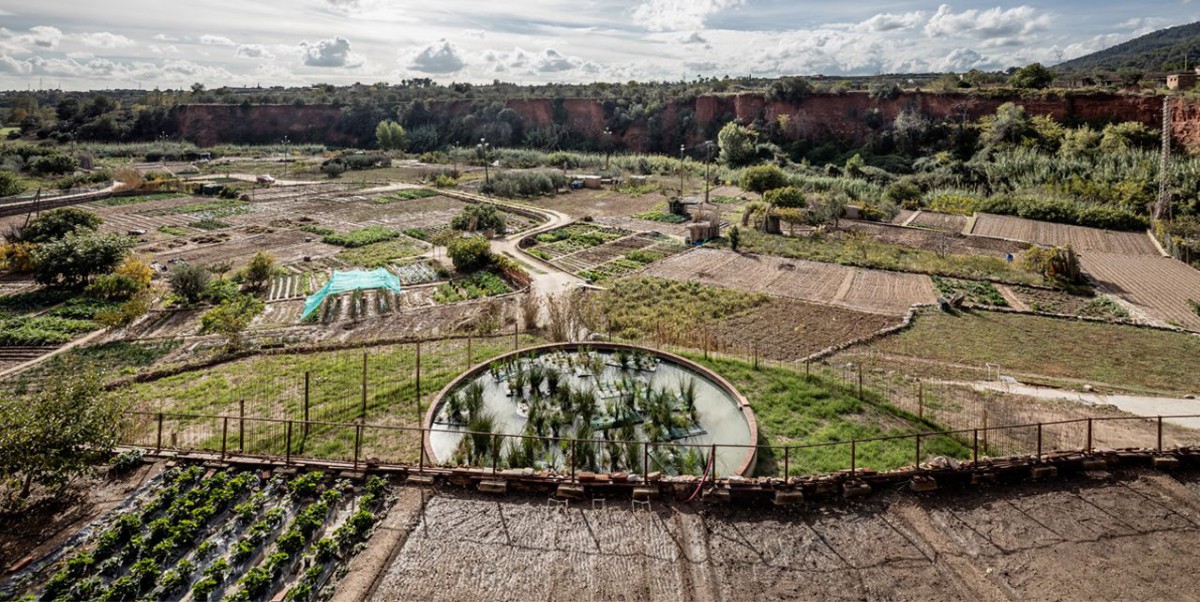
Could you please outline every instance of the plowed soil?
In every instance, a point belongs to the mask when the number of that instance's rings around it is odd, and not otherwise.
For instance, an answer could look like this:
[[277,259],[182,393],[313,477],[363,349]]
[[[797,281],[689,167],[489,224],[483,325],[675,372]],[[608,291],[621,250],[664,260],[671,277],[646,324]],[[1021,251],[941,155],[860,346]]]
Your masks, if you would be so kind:
[[1116,254],[1157,256],[1161,255],[1146,232],[1123,232],[1037,221],[1014,217],[988,214],[978,214],[971,234],[976,236],[991,237],[1048,245],[1060,246],[1069,244],[1077,251],[1097,251]]
[[913,304],[931,304],[937,301],[932,282],[928,276],[857,268],[816,262],[701,248],[653,264],[645,271],[645,275],[684,281],[690,281],[838,306],[860,311],[902,316]]
[[583,503],[564,510],[548,507],[543,499],[483,498],[473,494],[439,494],[414,515],[415,525],[373,593],[373,600],[742,600],[789,599],[986,600],[1195,599],[1193,568],[1200,555],[1194,543],[1200,534],[1200,488],[1192,475],[1173,477],[1147,471],[1118,474],[1110,480],[1052,481],[979,490],[941,491],[933,494],[883,493],[862,503],[835,502],[793,510],[677,506],[657,501],[653,511],[631,511],[624,501],[611,500],[602,510]]
[[1172,258],[1157,256],[1128,256],[1096,252],[1080,254],[1081,266],[1101,288],[1135,305],[1153,322],[1178,326],[1194,331],[1200,331],[1200,317],[1189,303],[1189,299],[1200,302],[1200,271]]

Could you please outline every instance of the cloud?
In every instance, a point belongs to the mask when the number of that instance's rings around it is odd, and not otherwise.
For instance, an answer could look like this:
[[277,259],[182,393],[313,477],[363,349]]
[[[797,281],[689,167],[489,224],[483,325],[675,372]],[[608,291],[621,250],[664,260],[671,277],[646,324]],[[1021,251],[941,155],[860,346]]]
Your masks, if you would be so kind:
[[483,56],[483,60],[491,65],[492,71],[534,76],[542,74],[552,74],[573,71],[596,73],[600,72],[600,66],[593,62],[574,56],[566,55],[552,48],[547,48],[539,52],[530,52],[518,47],[510,52],[487,51]]
[[678,41],[682,44],[707,44],[708,40],[696,31],[692,31],[691,33],[680,37]]
[[456,47],[447,40],[443,39],[420,50],[411,60],[408,65],[408,69],[431,74],[447,74],[459,72],[465,67],[465,63]]
[[955,14],[949,5],[943,4],[925,26],[924,33],[930,38],[951,37],[974,37],[979,39],[1008,38],[1026,35],[1047,29],[1050,24],[1050,16],[1043,14],[1038,14],[1037,9],[1024,5],[1008,9],[997,7],[983,11],[972,9]]
[[274,55],[264,46],[260,44],[244,44],[237,47],[236,56],[240,58],[257,59],[273,59]]
[[950,52],[940,63],[939,71],[958,72],[962,72],[988,65],[987,60],[977,52],[968,48],[958,48]]
[[236,46],[236,43],[229,38],[224,36],[208,34],[199,36],[199,43],[205,45],[226,46],[230,46],[228,47]]
[[362,64],[363,60],[352,52],[350,43],[347,38],[339,36],[332,39],[323,39],[311,44],[303,41],[300,45],[303,52],[303,65],[314,67],[356,67]]
[[0,29],[0,33],[7,37],[6,46],[15,51],[29,52],[31,46],[43,49],[55,49],[64,37],[61,30],[52,26],[34,26],[22,33],[15,33],[5,29]]
[[703,29],[709,16],[745,4],[745,0],[644,0],[634,11],[632,17],[634,22],[650,31],[682,31]]
[[97,32],[93,33],[84,33],[77,36],[78,40],[84,45],[89,47],[106,48],[115,48],[137,46],[135,41],[125,36],[108,32]]
[[182,41],[186,38],[182,38],[165,34],[160,33],[153,36],[154,41],[171,42],[177,42]]
[[860,31],[871,32],[886,32],[914,28],[924,17],[924,13],[917,11],[901,14],[881,13],[874,16],[859,24],[856,29]]
[[31,65],[26,61],[21,61],[13,58],[7,55],[0,55],[0,73],[19,75],[27,75],[31,70]]

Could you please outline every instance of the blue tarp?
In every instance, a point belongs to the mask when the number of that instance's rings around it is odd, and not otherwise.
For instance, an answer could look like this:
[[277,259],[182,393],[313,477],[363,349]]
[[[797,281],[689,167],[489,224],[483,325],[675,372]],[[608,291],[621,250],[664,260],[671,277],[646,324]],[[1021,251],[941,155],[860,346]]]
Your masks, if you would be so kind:
[[313,312],[317,310],[328,296],[356,290],[387,289],[397,293],[402,292],[398,277],[384,268],[378,268],[373,270],[334,271],[333,275],[321,289],[311,295],[306,299],[301,320],[305,319]]

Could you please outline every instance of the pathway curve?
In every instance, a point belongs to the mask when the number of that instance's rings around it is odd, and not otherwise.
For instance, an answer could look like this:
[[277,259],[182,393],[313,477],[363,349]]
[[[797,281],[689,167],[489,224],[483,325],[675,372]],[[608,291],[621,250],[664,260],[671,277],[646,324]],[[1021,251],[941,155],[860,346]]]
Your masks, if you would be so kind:
[[[1193,399],[1085,392],[1012,383],[996,382],[970,382],[968,383],[947,383],[967,385],[979,391],[994,391],[1046,399],[1074,401],[1088,406],[1101,405],[1110,405],[1130,414],[1150,418],[1161,416],[1200,415],[1200,401]],[[1193,418],[1164,418],[1164,422],[1168,422],[1188,428],[1200,429],[1200,417]]]

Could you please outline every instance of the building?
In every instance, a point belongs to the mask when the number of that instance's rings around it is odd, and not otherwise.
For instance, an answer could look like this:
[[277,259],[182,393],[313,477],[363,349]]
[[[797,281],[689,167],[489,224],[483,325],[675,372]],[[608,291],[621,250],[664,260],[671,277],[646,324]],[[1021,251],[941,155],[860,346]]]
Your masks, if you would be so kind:
[[1193,88],[1200,80],[1200,67],[1196,71],[1167,74],[1166,81],[1167,88],[1171,90],[1187,90]]

